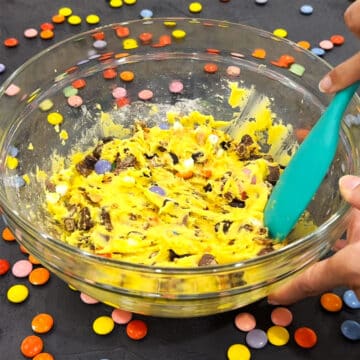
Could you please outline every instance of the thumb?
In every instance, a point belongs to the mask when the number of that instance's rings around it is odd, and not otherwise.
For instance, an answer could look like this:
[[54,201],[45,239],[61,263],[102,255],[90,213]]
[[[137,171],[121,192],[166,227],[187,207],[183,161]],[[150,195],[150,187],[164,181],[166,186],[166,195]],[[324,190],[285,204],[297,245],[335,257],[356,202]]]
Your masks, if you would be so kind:
[[355,176],[351,175],[347,175],[340,178],[339,183],[340,191],[343,197],[347,202],[353,206],[358,209],[360,209],[360,177]]
[[353,56],[348,59],[333,69],[320,81],[319,86],[320,91],[326,93],[333,93],[338,91],[350,85],[360,79],[360,51]]

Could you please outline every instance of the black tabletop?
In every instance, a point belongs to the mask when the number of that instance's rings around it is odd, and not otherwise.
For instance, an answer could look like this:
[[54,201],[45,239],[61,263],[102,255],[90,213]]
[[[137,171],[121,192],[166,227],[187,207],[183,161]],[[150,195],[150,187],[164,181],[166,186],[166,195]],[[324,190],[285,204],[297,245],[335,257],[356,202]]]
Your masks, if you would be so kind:
[[[96,335],[92,329],[92,323],[99,316],[111,314],[112,308],[104,304],[86,305],[80,300],[79,293],[71,289],[54,275],[45,286],[32,286],[27,279],[17,279],[10,272],[0,277],[0,359],[8,360],[25,359],[20,351],[20,344],[23,338],[32,334],[31,321],[36,314],[43,312],[51,314],[55,320],[54,328],[47,334],[41,335],[45,345],[44,351],[51,352],[56,360],[93,360],[110,359],[142,360],[149,359],[188,360],[219,360],[227,358],[227,350],[230,345],[237,343],[245,344],[245,334],[234,327],[234,318],[238,312],[249,311],[257,318],[257,327],[266,331],[271,326],[270,313],[273,308],[263,300],[236,311],[194,319],[172,319],[149,317],[134,314],[134,318],[145,320],[148,326],[148,334],[141,342],[128,339],[123,325],[117,325],[111,334],[104,336]],[[188,7],[191,1],[177,0],[139,0],[134,4],[115,8],[109,7],[109,1],[72,0],[65,3],[61,0],[1,0],[0,5],[0,62],[7,68],[0,76],[0,85],[20,65],[32,56],[56,42],[69,36],[94,27],[85,22],[86,15],[95,14],[101,17],[100,25],[139,18],[142,9],[150,9],[155,17],[173,17],[183,16],[225,20],[247,24],[270,31],[280,27],[287,30],[289,39],[295,41],[308,40],[314,48],[322,40],[327,39],[334,34],[342,34],[346,40],[344,44],[326,53],[324,59],[332,65],[336,65],[360,49],[360,41],[347,30],[343,22],[343,13],[351,2],[344,0],[319,0],[306,2],[314,7],[313,14],[307,16],[300,13],[300,6],[305,4],[302,0],[270,0],[264,5],[257,5],[254,0],[201,0],[204,9],[196,15],[189,12]],[[340,332],[340,324],[347,319],[360,321],[360,310],[352,310],[345,307],[339,313],[329,313],[322,309],[319,302],[319,296],[299,302],[290,308],[294,316],[294,322],[288,327],[291,337],[287,345],[279,347],[269,344],[261,350],[251,349],[252,359],[337,359],[342,357],[350,359],[360,359],[360,343],[346,340]],[[55,36],[52,40],[27,39],[22,35],[26,28],[39,28],[42,23],[51,21],[51,17],[63,6],[71,7],[73,12],[82,18],[82,24],[75,26],[66,23],[56,26]],[[295,329],[302,326],[307,326],[317,331],[318,343],[314,348],[306,350],[296,345],[293,336]],[[6,297],[8,287],[19,283],[26,284],[30,291],[30,297],[22,304],[11,304]],[[15,242],[5,242],[0,239],[0,258],[8,259],[11,264],[25,257]],[[9,37],[19,38],[19,45],[14,48],[6,48],[2,42]],[[345,289],[332,289],[341,296]],[[0,223],[2,231],[4,224]]]

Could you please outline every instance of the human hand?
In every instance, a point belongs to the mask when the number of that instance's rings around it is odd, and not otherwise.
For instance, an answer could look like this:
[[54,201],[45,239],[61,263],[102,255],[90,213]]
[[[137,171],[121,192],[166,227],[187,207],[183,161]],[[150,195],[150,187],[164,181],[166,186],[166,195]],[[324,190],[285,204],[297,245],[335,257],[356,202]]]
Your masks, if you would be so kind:
[[[356,53],[356,54],[337,66],[332,70],[320,81],[319,86],[320,91],[327,93],[332,93],[344,88],[350,85],[356,81],[360,79],[360,52]],[[360,37],[360,0],[357,0],[349,6],[345,12],[344,17],[345,22],[347,26],[356,36]]]
[[298,301],[306,297],[318,295],[339,286],[345,286],[353,290],[360,300],[360,177],[348,175],[341,178],[339,182],[340,191],[344,199],[353,206],[352,210],[351,219],[347,231],[347,240],[338,240],[334,248],[335,254],[326,259],[316,263],[310,267],[293,280],[281,287],[275,292],[269,295],[268,302],[274,305],[288,305]]

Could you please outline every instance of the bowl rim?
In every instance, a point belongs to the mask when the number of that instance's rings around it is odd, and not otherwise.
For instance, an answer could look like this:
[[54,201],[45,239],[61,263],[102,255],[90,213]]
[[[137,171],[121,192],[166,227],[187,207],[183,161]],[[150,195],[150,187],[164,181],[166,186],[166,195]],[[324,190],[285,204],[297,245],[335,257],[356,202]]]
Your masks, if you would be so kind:
[[[218,273],[241,268],[251,267],[265,262],[283,254],[294,250],[299,247],[312,241],[313,236],[323,232],[325,228],[337,221],[347,213],[350,208],[349,204],[343,200],[337,211],[313,232],[281,248],[266,254],[249,259],[232,263],[213,265],[202,267],[172,267],[143,265],[110,258],[84,251],[55,238],[46,233],[39,232],[30,222],[17,215],[17,212],[12,209],[3,195],[3,191],[0,191],[0,205],[6,218],[8,217],[17,224],[25,231],[34,234],[40,235],[41,241],[47,241],[43,244],[48,247],[51,244],[60,249],[90,260],[103,265],[152,273],[180,275],[186,275]],[[88,35],[101,31],[113,29],[117,26],[133,25],[137,23],[150,24],[154,22],[177,21],[184,21],[196,23],[210,23],[235,27],[253,32],[260,36],[284,43],[303,53],[321,63],[329,70],[333,68],[328,62],[290,40],[285,38],[280,38],[266,30],[245,24],[216,19],[206,18],[178,17],[157,17],[149,19],[136,19],[107,24],[69,36],[58,42],[44,49],[27,60],[14,71],[10,75],[0,86],[0,98],[5,96],[5,91],[8,86],[12,84],[17,75],[23,71],[30,65],[53,50],[67,43],[69,43]],[[357,101],[359,102],[359,96],[356,94]]]

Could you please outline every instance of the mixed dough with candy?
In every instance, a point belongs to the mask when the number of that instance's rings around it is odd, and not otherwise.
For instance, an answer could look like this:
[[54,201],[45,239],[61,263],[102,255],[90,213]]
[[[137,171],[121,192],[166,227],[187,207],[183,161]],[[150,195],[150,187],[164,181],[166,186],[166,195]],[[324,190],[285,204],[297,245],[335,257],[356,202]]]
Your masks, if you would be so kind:
[[63,241],[86,251],[128,262],[157,266],[190,267],[230,263],[255,257],[285,245],[270,239],[263,223],[263,211],[269,195],[283,168],[271,155],[271,151],[262,152],[260,143],[266,131],[269,148],[276,146],[276,140],[288,134],[288,128],[280,123],[272,125],[272,114],[267,107],[252,120],[241,126],[235,137],[226,132],[229,122],[215,120],[212,116],[193,111],[187,115],[169,114],[167,121],[156,126],[148,127],[141,120],[135,123],[130,135],[125,138],[105,137],[85,152],[75,152],[66,166],[49,176],[46,182],[46,207],[59,230]]

